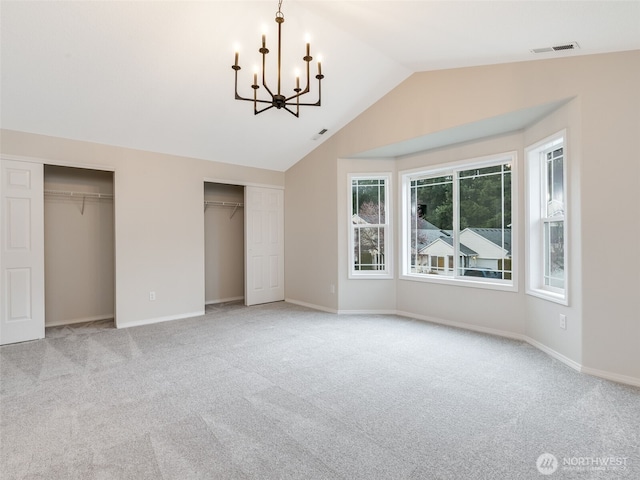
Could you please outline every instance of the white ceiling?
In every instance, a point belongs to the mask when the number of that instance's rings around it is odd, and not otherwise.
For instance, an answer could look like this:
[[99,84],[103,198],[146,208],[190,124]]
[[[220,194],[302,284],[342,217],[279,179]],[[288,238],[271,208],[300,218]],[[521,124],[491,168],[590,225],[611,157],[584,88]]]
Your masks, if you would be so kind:
[[[1,127],[10,129],[284,171],[414,72],[420,71],[636,49],[640,49],[640,1],[283,1],[283,90],[292,89],[294,64],[303,66],[304,34],[311,34],[311,55],[323,54],[322,108],[305,107],[298,119],[284,111],[273,109],[254,117],[252,103],[233,100],[233,54],[235,45],[240,45],[240,95],[251,96],[252,65],[258,64],[261,28],[267,26],[268,55],[267,78],[275,71],[275,16],[278,0],[256,1],[16,1],[1,0]],[[531,54],[531,49],[573,42],[579,42],[580,50],[542,54]],[[442,143],[442,137],[402,146],[399,151]],[[474,133],[457,132],[452,138],[472,137]],[[329,131],[318,140],[312,139],[324,127]],[[377,152],[394,153],[390,147]],[[315,102],[315,90],[307,96]]]

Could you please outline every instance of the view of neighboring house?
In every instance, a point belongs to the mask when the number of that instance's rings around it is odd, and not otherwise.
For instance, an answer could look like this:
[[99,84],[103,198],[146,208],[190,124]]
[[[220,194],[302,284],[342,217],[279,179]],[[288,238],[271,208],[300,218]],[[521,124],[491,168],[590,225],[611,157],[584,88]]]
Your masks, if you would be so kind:
[[[416,273],[454,275],[454,263],[453,259],[454,252],[453,239],[451,236],[443,235],[424,247],[418,250]],[[460,257],[459,265],[464,268],[471,267],[473,260],[479,254],[462,243],[461,242],[459,251]]]
[[[461,269],[460,275],[511,279],[511,230],[496,228],[466,228],[460,234],[459,260],[458,264]],[[440,230],[434,225],[420,218],[418,228],[415,232],[417,240],[415,244],[417,253],[413,263],[415,268],[412,273],[434,274],[451,276],[455,275],[454,264],[454,242],[451,230]]]

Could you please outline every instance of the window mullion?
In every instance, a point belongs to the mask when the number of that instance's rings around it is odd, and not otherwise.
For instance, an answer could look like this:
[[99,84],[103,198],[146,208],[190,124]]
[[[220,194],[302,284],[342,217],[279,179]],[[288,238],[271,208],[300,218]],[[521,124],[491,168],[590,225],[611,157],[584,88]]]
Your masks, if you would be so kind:
[[454,277],[459,277],[459,253],[460,249],[459,244],[460,239],[459,230],[459,172],[454,170],[453,173],[453,183],[452,187],[453,191],[452,205],[453,215],[453,232],[454,239],[453,243],[454,265]]

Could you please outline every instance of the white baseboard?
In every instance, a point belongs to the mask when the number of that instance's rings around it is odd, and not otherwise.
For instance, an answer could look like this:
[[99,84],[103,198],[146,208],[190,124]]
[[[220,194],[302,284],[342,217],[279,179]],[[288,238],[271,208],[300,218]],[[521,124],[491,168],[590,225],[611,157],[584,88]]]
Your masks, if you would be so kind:
[[640,387],[640,378],[633,377],[600,370],[588,367],[582,366],[580,370],[581,372],[608,380],[616,382],[630,385]]
[[134,327],[176,320],[195,317],[204,315],[206,311],[202,310],[203,311],[199,311],[177,315],[139,320],[127,322],[123,324],[116,322],[116,328],[125,328]]
[[285,302],[305,307],[310,308],[316,310],[323,311],[328,313],[337,314],[338,312],[337,310],[313,304],[292,299],[286,298],[285,297]]
[[368,314],[395,315],[401,315],[397,311],[393,310],[338,310],[337,313],[343,315],[357,315]]
[[244,300],[244,296],[239,296],[235,297],[231,297],[213,300],[206,301],[205,304],[206,305],[221,304],[219,303],[233,302],[237,301]]
[[397,312],[397,315],[401,316],[454,327],[485,333],[527,342],[529,344],[555,359],[563,363],[576,371],[619,383],[622,383],[634,386],[640,386],[640,379],[634,377],[622,375],[586,367],[572,359],[560,353],[538,341],[526,335],[469,324],[459,322],[455,322],[427,316],[414,314],[406,312]]
[[401,311],[397,311],[396,314],[403,317],[410,318],[453,327],[468,330],[509,338],[516,340],[527,341],[527,337],[525,335],[507,331],[460,322],[451,321],[429,316],[422,315]]
[[524,340],[531,345],[547,354],[548,355],[565,364],[576,371],[580,372],[582,367],[581,364],[558,352],[554,350],[540,342],[527,336],[524,336]]
[[287,302],[304,306],[314,309],[331,313],[344,314],[378,314],[397,315],[402,317],[474,331],[498,336],[526,342],[555,359],[563,363],[576,371],[594,376],[619,383],[640,387],[640,378],[604,371],[584,366],[577,362],[530,337],[524,334],[496,329],[460,322],[451,321],[434,317],[401,311],[363,310],[334,310],[311,304],[290,299],[286,299]]
[[68,325],[98,321],[107,320],[114,320],[114,314],[106,314],[102,315],[87,317],[72,319],[64,319],[48,322],[47,323],[45,319],[45,327],[52,327]]

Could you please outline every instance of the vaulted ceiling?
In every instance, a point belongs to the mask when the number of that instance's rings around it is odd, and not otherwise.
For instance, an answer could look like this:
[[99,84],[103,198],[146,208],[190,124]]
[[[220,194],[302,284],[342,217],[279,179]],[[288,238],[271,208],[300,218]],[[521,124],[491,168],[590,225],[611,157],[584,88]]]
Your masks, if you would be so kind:
[[[628,50],[640,49],[640,1],[283,1],[283,90],[293,89],[293,68],[303,66],[305,34],[311,35],[311,56],[323,55],[322,107],[304,107],[299,118],[276,108],[254,117],[252,103],[233,100],[233,65],[235,45],[240,46],[240,95],[251,96],[252,67],[259,63],[260,36],[265,25],[268,48],[267,78],[274,85],[277,1],[4,1],[0,2],[1,36],[1,128],[284,171],[412,74],[412,72]],[[566,44],[577,41],[579,49],[535,54],[530,50]],[[311,100],[315,101],[316,85],[312,84]]]

